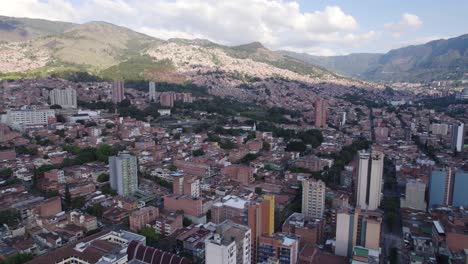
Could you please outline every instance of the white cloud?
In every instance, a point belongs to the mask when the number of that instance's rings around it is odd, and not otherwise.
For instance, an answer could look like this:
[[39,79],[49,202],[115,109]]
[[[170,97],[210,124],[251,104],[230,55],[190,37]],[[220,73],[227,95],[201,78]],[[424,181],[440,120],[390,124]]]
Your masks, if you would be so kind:
[[[374,31],[360,32],[358,23],[354,17],[346,13],[338,6],[328,6],[321,10],[310,12],[302,12],[298,3],[294,1],[274,0],[242,0],[230,1],[208,0],[85,0],[79,2],[68,0],[0,0],[0,15],[31,17],[78,22],[84,22],[94,20],[100,20],[128,27],[162,39],[178,37],[187,38],[205,38],[222,44],[235,45],[256,41],[260,41],[268,47],[274,49],[289,47],[299,50],[326,50],[331,45],[349,45],[353,46],[372,39],[378,35]],[[419,20],[407,15],[406,22],[412,24],[417,24]]]
[[408,30],[413,30],[417,29],[422,26],[423,23],[420,18],[416,15],[408,13],[404,13],[401,18],[399,22],[385,23],[384,28],[390,32],[391,32],[393,37],[400,37],[402,33]]

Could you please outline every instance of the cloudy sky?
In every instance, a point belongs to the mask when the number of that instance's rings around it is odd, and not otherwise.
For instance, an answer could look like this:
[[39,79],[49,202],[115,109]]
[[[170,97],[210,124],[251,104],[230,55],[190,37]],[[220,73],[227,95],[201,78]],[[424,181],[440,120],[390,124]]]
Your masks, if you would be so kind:
[[99,20],[121,25],[152,36],[165,39],[176,37],[187,38],[202,38],[226,45],[237,45],[257,41],[272,49],[285,49],[319,55],[332,55],[356,52],[385,52],[391,49],[411,44],[419,44],[435,39],[457,36],[468,32],[468,0],[411,0],[405,1],[383,0],[308,0],[298,1],[276,0],[89,0],[0,0],[0,15],[39,18],[75,22],[80,23]]

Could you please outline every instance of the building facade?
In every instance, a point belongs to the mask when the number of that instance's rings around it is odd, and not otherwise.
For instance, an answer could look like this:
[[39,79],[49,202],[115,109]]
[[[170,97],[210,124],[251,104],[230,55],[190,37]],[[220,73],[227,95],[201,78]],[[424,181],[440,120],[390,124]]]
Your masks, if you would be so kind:
[[115,103],[119,103],[125,99],[124,90],[124,81],[120,80],[116,80],[118,81],[114,81],[112,87],[112,102]]
[[453,206],[463,206],[464,208],[468,208],[468,191],[466,190],[468,186],[468,171],[465,171],[461,169],[458,169],[455,174],[454,180],[453,197]]
[[50,120],[55,119],[55,111],[52,109],[45,109],[31,108],[27,108],[19,109],[13,109],[7,110],[6,119],[6,123],[11,126],[17,128],[28,126],[43,126],[49,124]]
[[65,89],[53,89],[49,94],[50,100],[50,104],[53,105],[59,105],[63,108],[77,108],[77,95],[76,90],[75,90],[71,88],[67,88]]
[[280,233],[276,233],[267,237],[266,235],[260,237],[259,241],[258,258],[258,263],[270,263],[267,261],[279,260],[279,263],[290,264],[294,264],[298,263],[298,257],[299,243],[298,239],[294,236]]
[[324,181],[312,179],[302,180],[303,193],[302,194],[302,213],[310,217],[321,219],[323,218],[325,207],[325,195],[326,187]]
[[464,124],[462,123],[457,123],[452,125],[452,149],[453,151],[462,152],[463,150],[464,144],[463,146],[464,136]]
[[154,81],[150,81],[149,84],[149,97],[150,101],[155,101],[156,99],[156,86]]
[[137,162],[137,158],[131,154],[125,153],[119,153],[119,156],[113,156],[109,157],[109,162],[110,178],[111,188],[117,191],[118,194],[122,196],[129,196],[136,192],[138,188]]
[[374,211],[362,210],[358,208],[354,210],[347,208],[342,208],[337,214],[336,239],[335,254],[341,256],[346,256],[350,257],[352,253],[352,249],[356,246],[361,246],[372,249],[379,249],[382,218],[382,213],[378,211]]
[[367,152],[365,151],[359,151],[359,164],[357,178],[356,202],[356,206],[365,209],[372,210],[376,210],[380,205],[382,194],[383,177],[384,155],[382,152],[376,151]]
[[427,209],[427,204],[425,200],[426,184],[420,181],[414,180],[409,180],[406,184],[405,194],[405,198],[401,198],[401,207],[404,208],[409,208],[424,211]]
[[429,201],[428,208],[433,208],[437,206],[444,206],[451,205],[452,201],[453,187],[453,168],[441,168],[432,170],[430,177],[429,190]]
[[315,101],[315,127],[318,128],[326,128],[327,126],[327,108],[328,104],[327,100],[321,99]]
[[227,220],[217,226],[213,239],[212,237],[206,244],[205,258],[207,263],[218,264],[228,263],[237,264],[251,264],[251,253],[250,249],[251,243],[251,231],[249,227],[242,225],[236,224],[230,220]]

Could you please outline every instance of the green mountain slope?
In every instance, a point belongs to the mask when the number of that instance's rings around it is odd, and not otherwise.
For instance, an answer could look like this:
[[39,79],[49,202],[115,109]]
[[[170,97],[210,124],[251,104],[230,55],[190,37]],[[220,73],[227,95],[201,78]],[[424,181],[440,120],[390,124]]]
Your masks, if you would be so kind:
[[61,34],[68,29],[76,25],[72,23],[55,21],[50,21],[41,19],[19,18],[0,16],[0,41],[9,42],[23,41],[28,40],[42,36],[55,35]]
[[[232,47],[221,45],[202,39],[189,40],[185,39],[172,39],[165,41],[136,32],[129,29],[104,22],[92,22],[79,24],[22,18],[0,17],[0,30],[4,41],[0,45],[0,76],[7,77],[29,77],[46,76],[63,72],[84,71],[107,78],[148,78],[148,76],[162,76],[172,79],[183,80],[185,72],[196,67],[204,71],[221,70],[221,71],[240,72],[248,75],[257,70],[262,73],[263,77],[272,75],[296,79],[328,79],[339,78],[329,71],[277,53],[266,48],[258,42]],[[149,51],[159,49],[159,53],[152,52],[154,56],[150,55]],[[176,44],[178,50],[173,50],[171,44]],[[185,52],[183,56],[179,56],[181,52]]]
[[421,45],[415,45],[392,50],[385,54],[352,54],[345,56],[333,56],[327,57],[310,55],[284,51],[279,51],[279,53],[305,62],[313,65],[317,65],[341,74],[373,81],[426,81],[448,79],[456,80],[461,78],[468,69],[468,34],[453,38],[432,41]]

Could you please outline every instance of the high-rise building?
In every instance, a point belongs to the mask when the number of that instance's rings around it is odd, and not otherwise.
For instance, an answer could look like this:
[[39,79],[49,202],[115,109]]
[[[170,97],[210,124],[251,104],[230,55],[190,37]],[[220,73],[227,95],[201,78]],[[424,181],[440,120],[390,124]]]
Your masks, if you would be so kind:
[[347,113],[348,112],[344,111],[341,113],[340,126],[344,126],[346,123]]
[[404,208],[410,208],[422,211],[424,211],[427,209],[427,205],[425,199],[426,184],[420,181],[416,180],[408,180],[407,184],[406,182],[405,198],[401,198],[401,207]]
[[229,195],[222,199],[223,200],[212,205],[212,221],[215,223],[220,223],[228,219],[232,219],[238,223],[248,226],[251,230],[251,249],[252,263],[257,263],[257,250],[259,238],[263,235],[271,236],[274,231],[274,225],[275,205],[274,196],[266,195],[253,200],[244,199],[236,196]]
[[196,198],[200,197],[200,181],[197,177],[185,176],[181,176],[177,177],[174,177],[173,186],[173,193],[179,195],[180,195],[184,194],[189,195],[194,198]]
[[156,86],[154,81],[150,81],[149,84],[149,97],[150,101],[155,101],[156,99]]
[[452,201],[453,189],[453,170],[450,168],[442,168],[440,169],[436,169],[432,170],[430,177],[429,190],[429,201],[428,208],[432,208],[438,206],[444,206],[451,205]]
[[2,94],[3,98],[5,98],[9,97],[10,91],[10,89],[9,84],[7,80],[3,80],[2,85],[3,91],[2,89]]
[[251,264],[251,253],[250,249],[251,245],[251,231],[249,227],[237,224],[230,220],[227,220],[217,226],[215,236],[205,243],[205,259],[207,264]]
[[67,88],[65,89],[53,89],[49,94],[50,100],[50,104],[53,105],[59,105],[63,108],[77,108],[77,95],[76,90],[75,90],[71,88]]
[[252,231],[252,245],[251,249],[252,255],[252,263],[257,263],[258,258],[257,254],[259,239],[263,235],[272,236],[274,229],[274,196],[265,195],[262,200],[255,201],[248,206],[247,213],[247,222]]
[[465,171],[461,169],[458,169],[455,174],[454,181],[453,197],[453,201],[452,205],[455,206],[462,206],[466,209],[468,206],[468,192],[466,189],[468,186],[468,171]]
[[320,180],[311,179],[307,179],[302,181],[303,192],[302,195],[302,213],[310,217],[317,218],[321,219],[323,216],[325,208],[325,195],[326,187],[324,182]]
[[159,99],[160,97],[160,102],[161,106],[168,107],[172,107],[174,106],[175,96],[173,92],[163,92],[162,94],[161,92]]
[[129,196],[136,192],[138,188],[137,162],[137,158],[131,154],[125,153],[119,153],[119,156],[113,156],[109,157],[110,181],[112,189],[116,190],[119,195],[124,196]]
[[462,123],[457,123],[452,125],[452,149],[453,151],[462,152],[464,145],[463,146],[464,136],[464,124]]
[[21,130],[27,127],[44,126],[50,123],[55,122],[55,111],[52,109],[42,109],[30,107],[25,107],[21,109],[11,109],[7,110],[6,119],[6,123],[16,129],[20,129]]
[[112,102],[115,103],[119,103],[125,99],[124,90],[124,82],[123,80],[113,81],[112,92]]
[[377,151],[366,152],[365,150],[359,152],[359,163],[357,179],[356,200],[356,206],[363,209],[372,210],[376,210],[380,205],[383,180],[384,153]]
[[341,256],[351,256],[352,250],[355,246],[361,246],[372,249],[379,249],[382,218],[382,213],[379,211],[362,210],[359,208],[352,210],[348,208],[341,208],[337,214],[336,239],[335,254]]
[[327,108],[328,104],[327,100],[321,99],[319,99],[315,101],[315,127],[318,128],[326,128],[327,126]]
[[273,263],[275,262],[268,262],[274,260],[279,260],[279,263],[292,264],[298,263],[299,239],[293,235],[280,233],[276,233],[271,235],[265,235],[261,236],[259,240],[258,255],[258,263]]

